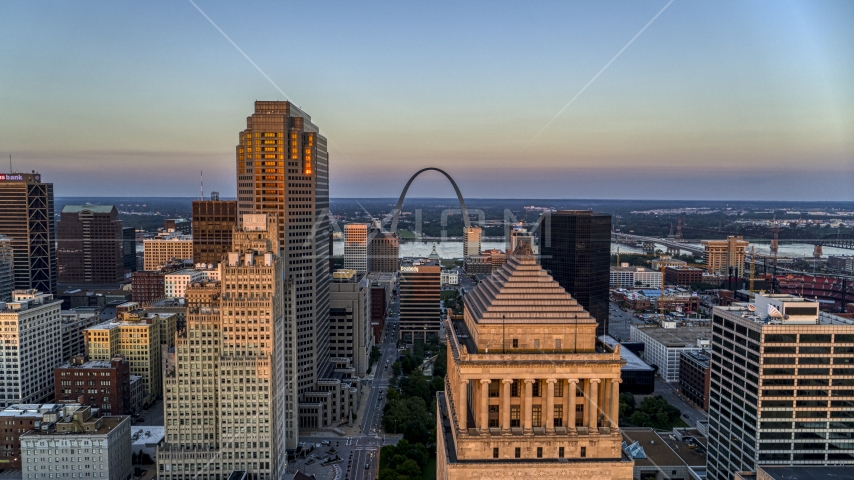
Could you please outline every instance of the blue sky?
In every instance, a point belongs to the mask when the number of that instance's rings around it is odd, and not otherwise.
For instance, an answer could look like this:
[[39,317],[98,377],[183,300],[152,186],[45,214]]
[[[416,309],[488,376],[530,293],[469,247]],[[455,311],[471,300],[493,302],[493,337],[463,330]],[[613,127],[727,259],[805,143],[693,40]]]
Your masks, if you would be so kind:
[[[217,2],[197,0],[196,4],[298,105],[308,112],[330,141],[332,196],[396,196],[411,173],[427,165],[446,169],[470,197],[494,197],[854,200],[854,2],[673,2],[540,136],[536,135],[668,2],[664,1],[580,2],[385,2]],[[195,195],[200,170],[204,169],[206,189],[234,195],[234,146],[256,99],[286,99],[188,1],[152,2],[4,2],[0,4],[0,156],[12,154],[16,170],[40,170],[61,195]],[[453,191],[438,174],[420,177],[410,196],[451,196]]]

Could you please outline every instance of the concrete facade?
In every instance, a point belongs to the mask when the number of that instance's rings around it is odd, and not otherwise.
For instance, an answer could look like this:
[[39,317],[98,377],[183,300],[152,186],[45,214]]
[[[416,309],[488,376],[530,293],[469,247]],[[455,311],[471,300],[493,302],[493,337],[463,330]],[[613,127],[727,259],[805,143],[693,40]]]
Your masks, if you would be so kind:
[[445,391],[437,393],[437,479],[525,478],[631,479],[633,462],[622,454],[620,430],[617,419],[621,361],[619,345],[612,349],[596,341],[597,322],[538,265],[529,247],[517,250],[504,266],[473,289],[466,297],[464,320],[446,319],[448,362]]
[[371,325],[371,290],[370,285],[366,277],[354,271],[336,271],[330,287],[330,355],[334,358],[349,358],[357,376],[364,377],[367,373],[370,351],[374,343]]

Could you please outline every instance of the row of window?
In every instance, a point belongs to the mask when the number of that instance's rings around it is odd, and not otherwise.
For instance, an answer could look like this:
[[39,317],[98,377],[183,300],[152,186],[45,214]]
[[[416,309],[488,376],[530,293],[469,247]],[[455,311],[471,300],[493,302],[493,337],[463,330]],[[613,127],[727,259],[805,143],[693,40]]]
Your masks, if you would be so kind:
[[[493,447],[493,459],[500,459],[500,449],[497,447]],[[514,447],[514,458],[522,458],[521,453],[521,447]],[[543,447],[536,447],[536,458],[543,458]],[[558,458],[565,458],[565,447],[558,447]],[[586,458],[587,448],[583,446],[580,449],[580,458]]]

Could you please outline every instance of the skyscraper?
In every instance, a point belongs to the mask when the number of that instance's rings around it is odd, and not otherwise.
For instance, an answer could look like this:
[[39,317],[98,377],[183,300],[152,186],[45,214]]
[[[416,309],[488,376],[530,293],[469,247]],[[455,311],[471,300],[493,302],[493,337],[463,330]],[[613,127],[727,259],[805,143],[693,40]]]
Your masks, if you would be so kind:
[[96,206],[66,205],[62,209],[60,220],[57,225],[57,233],[58,243],[57,250],[58,282],[65,284],[111,284],[119,281],[124,277],[125,261],[123,254],[123,246],[124,238],[122,222],[118,217],[118,212],[113,205]]
[[368,224],[363,224],[352,223],[344,226],[344,269],[354,270],[361,275],[365,275],[368,271]]
[[14,269],[14,253],[11,240],[7,237],[0,235],[0,301],[4,301],[10,299],[15,284]]
[[219,264],[232,245],[232,233],[237,224],[237,201],[212,200],[198,200],[192,202],[192,220],[193,260],[195,264]]
[[522,478],[567,478],[632,479],[633,462],[621,453],[622,436],[619,427],[619,398],[622,361],[618,344],[612,348],[596,342],[596,321],[555,281],[537,263],[529,245],[523,243],[508,259],[507,263],[475,287],[466,297],[464,320],[445,319],[445,330],[448,340],[446,385],[443,392],[437,392],[437,478],[451,479]]
[[589,211],[560,211],[545,213],[539,218],[538,232],[540,263],[564,289],[577,300],[598,322],[597,335],[606,335],[609,311],[610,230],[611,215]]
[[41,175],[37,173],[27,174],[12,173],[0,175],[0,234],[11,238],[14,253],[15,289],[34,289],[47,293],[56,294],[57,272],[56,266],[54,205],[53,184],[41,182]]
[[467,257],[481,254],[482,229],[479,227],[464,227],[464,233],[463,256]]
[[[187,290],[187,325],[176,341],[177,362],[164,373],[166,443],[158,449],[158,474],[167,479],[194,478],[212,480],[225,478],[232,470],[241,470],[258,480],[280,479],[286,468],[286,435],[295,434],[294,422],[296,397],[285,393],[295,382],[284,372],[285,356],[294,354],[294,350],[286,347],[286,338],[292,330],[286,325],[282,273],[283,263],[278,244],[278,223],[275,215],[248,214],[242,216],[242,226],[234,231],[233,245],[222,264],[222,281],[192,285]],[[188,382],[194,382],[195,398],[184,395]],[[284,402],[293,402],[289,409]]]
[[330,372],[328,341],[329,337],[329,287],[330,279],[329,180],[327,142],[309,116],[291,103],[283,101],[255,101],[255,112],[247,120],[247,128],[240,133],[236,149],[237,169],[238,214],[261,213],[278,217],[278,245],[282,251],[284,276],[287,288],[285,313],[297,330],[290,337],[296,350],[296,364],[285,366],[287,371],[298,372],[297,392],[302,395],[314,389],[318,378]]
[[854,324],[851,320],[819,312],[817,303],[796,296],[756,294],[752,307],[745,304],[713,308],[713,330],[709,418],[708,479],[713,480],[729,480],[735,471],[755,471],[758,465],[847,465],[849,472],[854,465],[854,445],[851,440],[854,429],[854,363]]
[[732,275],[742,279],[744,273],[745,253],[749,242],[744,240],[741,236],[730,236],[725,240],[704,240],[701,242],[704,247],[704,263],[707,271],[712,274],[726,275],[730,275],[730,268],[736,269],[732,272]]
[[369,234],[368,247],[368,271],[372,273],[395,273],[399,271],[399,242],[398,238],[395,234],[388,232],[383,232],[376,228],[372,228]]
[[437,260],[421,260],[402,264],[400,268],[400,325],[398,337],[406,343],[425,342],[430,338],[438,335],[440,327],[441,266]]

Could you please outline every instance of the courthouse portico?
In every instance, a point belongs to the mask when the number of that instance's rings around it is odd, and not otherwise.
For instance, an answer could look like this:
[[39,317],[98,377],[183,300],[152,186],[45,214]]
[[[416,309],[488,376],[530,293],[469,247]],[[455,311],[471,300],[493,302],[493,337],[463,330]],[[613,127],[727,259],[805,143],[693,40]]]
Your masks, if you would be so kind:
[[622,364],[618,345],[613,350],[597,342],[595,330],[598,323],[537,264],[527,245],[522,245],[508,260],[506,264],[481,283],[465,297],[464,320],[446,320],[448,343],[448,369],[445,392],[439,394],[437,411],[438,433],[438,478],[456,479],[518,477],[631,479],[633,462],[622,454],[618,422],[620,370]]

